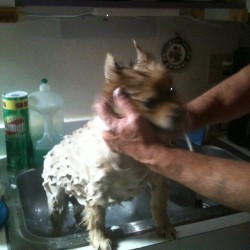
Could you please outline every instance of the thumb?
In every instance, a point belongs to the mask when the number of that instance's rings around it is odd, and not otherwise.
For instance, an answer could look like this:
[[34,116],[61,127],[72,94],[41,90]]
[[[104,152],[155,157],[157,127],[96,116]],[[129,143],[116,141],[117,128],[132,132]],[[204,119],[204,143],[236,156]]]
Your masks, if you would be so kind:
[[114,102],[118,109],[120,109],[125,116],[129,114],[137,112],[137,110],[135,106],[131,101],[128,96],[124,91],[122,88],[118,88],[114,90],[113,94]]

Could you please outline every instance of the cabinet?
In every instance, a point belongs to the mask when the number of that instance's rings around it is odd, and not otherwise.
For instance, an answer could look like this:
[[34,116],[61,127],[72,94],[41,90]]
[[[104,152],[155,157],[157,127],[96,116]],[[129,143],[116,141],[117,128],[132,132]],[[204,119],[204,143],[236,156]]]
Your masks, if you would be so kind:
[[120,0],[114,1],[110,0],[87,0],[89,1],[81,0],[17,0],[16,3],[20,6],[77,6],[92,7],[127,8],[236,8],[236,9],[240,8],[244,8],[246,4],[244,0],[243,1],[237,0],[239,1],[227,0],[213,1],[209,0],[205,1],[179,1],[157,0],[144,0],[146,1],[140,0]]
[[[147,0],[121,0],[113,1],[105,0],[107,1],[93,0],[89,1],[81,0],[16,0],[16,7],[32,8],[34,11],[34,8],[49,7],[60,7],[61,9],[77,7],[83,10],[83,12],[87,12],[91,15],[105,16],[110,11],[109,15],[118,16],[189,16],[199,20],[218,20],[225,21],[246,22],[248,18],[247,1],[243,0],[233,1],[226,0],[216,1],[206,0],[208,1],[187,1]],[[13,13],[11,14],[16,16],[12,20],[17,22],[17,15]],[[0,15],[1,17],[1,10]]]
[[17,22],[18,18],[17,12],[15,7],[0,7],[0,23],[8,23]]

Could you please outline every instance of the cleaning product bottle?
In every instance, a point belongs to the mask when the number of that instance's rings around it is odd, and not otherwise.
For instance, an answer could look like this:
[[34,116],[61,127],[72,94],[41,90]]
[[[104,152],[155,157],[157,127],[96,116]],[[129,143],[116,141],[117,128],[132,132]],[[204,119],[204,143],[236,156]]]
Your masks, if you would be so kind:
[[47,79],[42,79],[40,85],[39,90],[29,95],[29,114],[30,132],[33,145],[33,159],[34,167],[42,167],[43,163],[44,157],[47,153],[52,147],[60,142],[63,136],[63,101],[60,95],[50,90]]

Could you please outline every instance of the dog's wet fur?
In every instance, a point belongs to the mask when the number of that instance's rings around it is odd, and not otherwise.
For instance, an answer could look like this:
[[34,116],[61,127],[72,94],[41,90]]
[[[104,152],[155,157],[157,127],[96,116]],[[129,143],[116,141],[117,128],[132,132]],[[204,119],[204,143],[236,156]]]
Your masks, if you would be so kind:
[[[176,232],[169,220],[167,213],[167,182],[165,178],[153,172],[146,166],[122,154],[112,152],[103,140],[101,126],[102,120],[96,116],[88,122],[86,126],[77,130],[71,136],[66,136],[62,142],[54,147],[45,157],[43,176],[43,185],[46,191],[53,230],[52,234],[56,236],[60,235],[62,229],[64,212],[71,197],[76,202],[73,202],[76,222],[87,227],[90,243],[95,249],[106,250],[112,250],[112,242],[107,237],[105,231],[105,211],[108,205],[131,199],[137,195],[144,188],[147,183],[151,186],[151,210],[156,232],[162,237],[173,239],[176,238]],[[127,67],[119,66],[112,55],[107,54],[104,68],[105,82],[103,89],[103,95],[112,101],[113,91],[119,87],[123,89],[143,116],[158,129],[160,135],[163,130],[170,134],[182,129],[184,113],[182,105],[177,95],[170,76],[164,65],[156,61],[151,54],[142,50],[134,40],[134,44],[137,54],[137,62]]]

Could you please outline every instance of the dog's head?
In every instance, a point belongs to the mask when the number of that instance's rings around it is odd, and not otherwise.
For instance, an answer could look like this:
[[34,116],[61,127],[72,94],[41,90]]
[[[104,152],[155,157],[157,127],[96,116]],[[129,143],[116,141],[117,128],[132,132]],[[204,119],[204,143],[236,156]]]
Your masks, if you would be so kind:
[[112,100],[113,91],[118,87],[122,88],[133,102],[141,114],[155,126],[171,132],[181,129],[183,121],[184,111],[172,82],[170,75],[165,67],[161,63],[157,62],[151,54],[142,50],[134,40],[134,44],[137,54],[137,62],[129,67],[122,67],[117,64],[113,56],[107,53],[104,70],[106,82],[104,86],[104,94],[108,99]]

